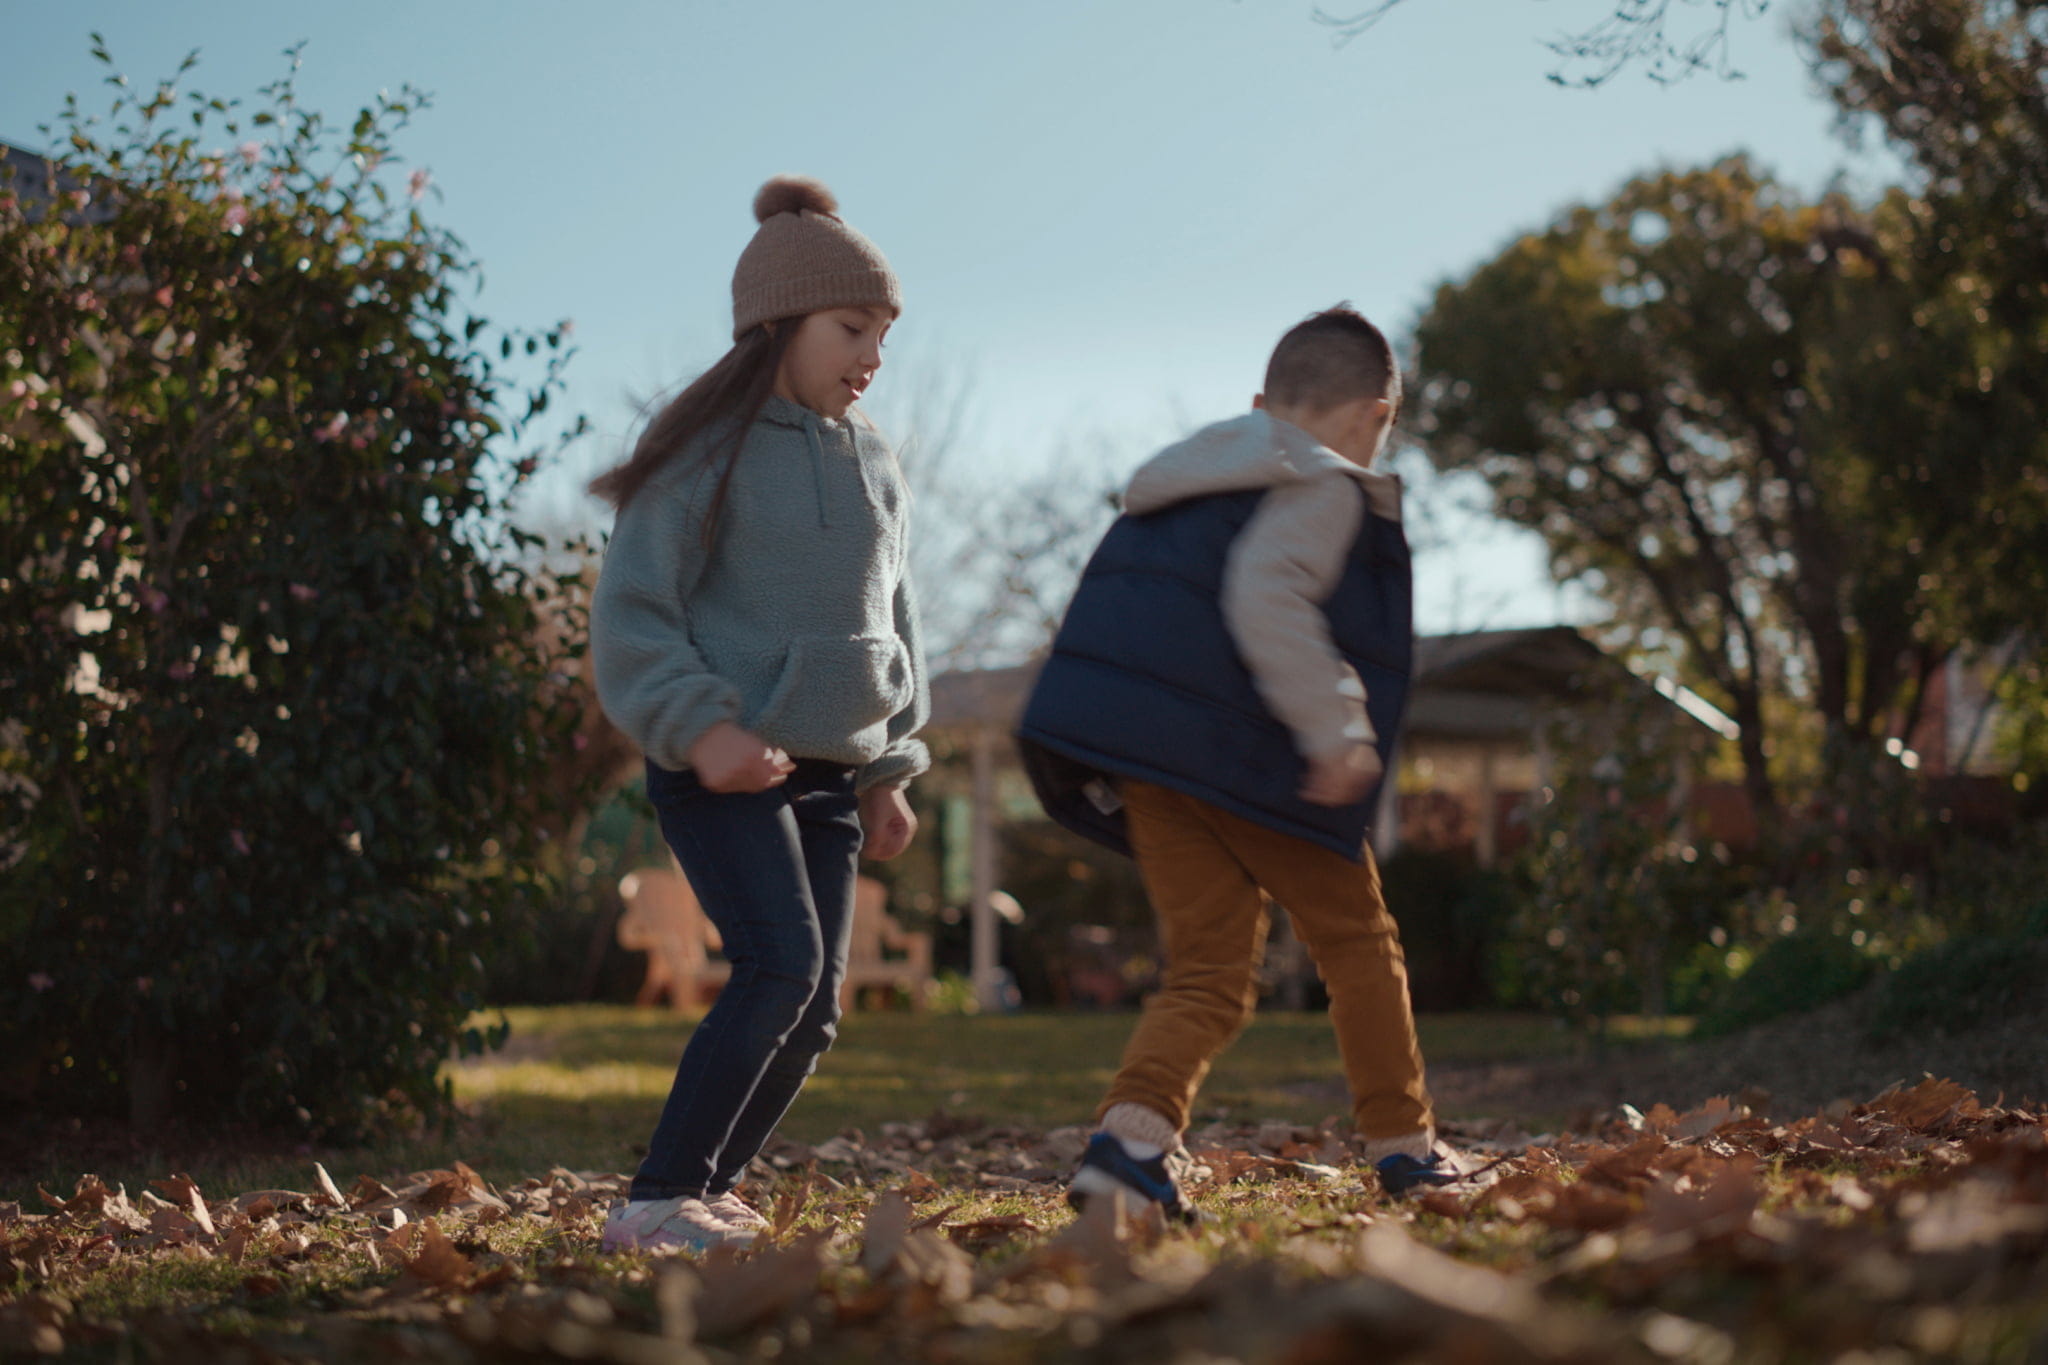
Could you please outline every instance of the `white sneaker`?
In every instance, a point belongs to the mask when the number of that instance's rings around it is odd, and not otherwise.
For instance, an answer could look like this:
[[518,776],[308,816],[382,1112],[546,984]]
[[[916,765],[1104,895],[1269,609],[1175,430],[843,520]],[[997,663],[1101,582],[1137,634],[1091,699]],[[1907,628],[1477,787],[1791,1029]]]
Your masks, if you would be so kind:
[[705,1205],[713,1215],[732,1227],[758,1233],[768,1230],[771,1225],[768,1219],[738,1196],[735,1190],[728,1190],[705,1201]]
[[631,1201],[610,1209],[600,1240],[600,1249],[607,1252],[631,1250],[657,1251],[662,1250],[704,1251],[721,1246],[746,1248],[756,1240],[755,1230],[735,1226],[719,1217],[699,1198],[681,1197],[672,1199]]

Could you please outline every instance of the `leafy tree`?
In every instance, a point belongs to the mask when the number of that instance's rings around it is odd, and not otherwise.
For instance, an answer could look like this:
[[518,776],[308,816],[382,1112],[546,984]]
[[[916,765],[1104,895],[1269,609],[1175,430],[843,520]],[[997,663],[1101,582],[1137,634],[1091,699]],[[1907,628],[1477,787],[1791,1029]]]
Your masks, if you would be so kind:
[[[513,931],[538,878],[532,861],[573,792],[546,784],[547,760],[575,730],[574,693],[549,679],[581,646],[539,616],[563,592],[504,508],[546,451],[508,452],[544,411],[566,354],[565,329],[515,338],[463,313],[475,266],[420,211],[424,172],[396,185],[392,135],[425,100],[408,89],[333,131],[283,77],[254,108],[179,90],[193,57],[170,82],[132,93],[121,76],[102,118],[66,102],[48,186],[0,186],[0,850],[0,1003],[8,1090],[46,1112],[126,1111],[141,1126],[182,1111],[341,1130],[440,1102],[442,1059],[487,1041],[464,1021],[478,1005],[483,953]],[[537,357],[531,389],[506,377],[515,352]]]
[[1919,267],[1920,208],[1899,191],[1863,212],[1839,197],[1808,204],[1735,157],[1707,169],[1639,178],[1605,204],[1573,208],[1546,230],[1524,236],[1465,280],[1442,287],[1418,329],[1418,431],[1441,466],[1474,469],[1492,486],[1498,513],[1545,535],[1558,575],[1586,582],[1612,605],[1618,631],[1671,658],[1740,724],[1745,786],[1767,820],[1779,798],[1771,756],[1792,737],[1770,702],[1794,697],[1822,752],[1844,760],[1911,729],[1935,672],[1957,645],[1986,637],[2003,568],[1980,557],[1984,523],[2040,516],[2048,487],[2009,458],[2010,405],[1967,403],[1983,338],[1973,295]]
[[[1844,132],[1857,138],[1873,126],[1915,165],[1922,175],[1910,267],[1959,302],[1971,350],[1940,410],[1950,420],[1915,433],[1934,452],[1971,451],[1950,501],[1976,556],[1997,571],[1948,584],[1975,640],[2004,642],[2008,672],[1999,685],[2021,732],[2048,695],[2037,683],[2048,657],[2048,636],[2040,630],[2040,604],[2048,599],[2048,81],[2048,5],[2040,0],[1826,0],[1801,27],[1819,74],[1842,110]],[[2019,752],[2038,769],[2048,748],[2037,743]]]

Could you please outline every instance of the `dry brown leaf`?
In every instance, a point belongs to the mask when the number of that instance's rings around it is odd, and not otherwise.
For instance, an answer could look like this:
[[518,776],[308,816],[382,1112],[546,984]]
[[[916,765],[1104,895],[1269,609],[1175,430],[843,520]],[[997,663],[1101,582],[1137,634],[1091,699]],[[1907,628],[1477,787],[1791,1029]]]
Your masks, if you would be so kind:
[[314,1162],[314,1169],[319,1195],[335,1208],[348,1208],[348,1202],[341,1193],[326,1168],[320,1162]]
[[972,1258],[958,1246],[930,1230],[912,1230],[905,1238],[895,1264],[905,1278],[928,1291],[931,1298],[942,1304],[953,1304],[964,1300],[972,1293],[974,1266]]
[[462,1288],[468,1284],[474,1273],[474,1263],[456,1248],[432,1219],[416,1224],[420,1230],[418,1252],[403,1261],[405,1272],[431,1288],[447,1290]]
[[1547,1197],[1540,1195],[1523,1202],[1529,1215],[1551,1226],[1570,1231],[1589,1232],[1604,1231],[1622,1226],[1634,1215],[1635,1205],[1628,1196],[1612,1189],[1580,1182],[1556,1186]]
[[154,1186],[163,1191],[181,1205],[202,1233],[208,1237],[217,1237],[216,1228],[199,1187],[188,1174],[175,1173],[166,1181],[153,1182]]
[[1582,1179],[1593,1180],[1624,1189],[1648,1183],[1654,1161],[1669,1145],[1663,1136],[1652,1135],[1644,1137],[1625,1148],[1612,1150],[1585,1163],[1581,1170]]
[[149,1217],[148,1228],[149,1232],[166,1243],[175,1245],[189,1240],[201,1230],[191,1216],[178,1209],[170,1208],[160,1208]]
[[1653,1233],[1682,1235],[1698,1240],[1727,1235],[1747,1228],[1760,1203],[1763,1191],[1757,1177],[1758,1165],[1754,1159],[1746,1156],[1722,1163],[1709,1172],[1665,1176],[1652,1186],[1645,1197],[1644,1222]]
[[1041,1231],[1041,1227],[1026,1215],[1014,1214],[981,1219],[945,1228],[945,1234],[958,1245],[971,1251],[981,1252],[1021,1236],[1035,1235]]
[[891,1190],[878,1195],[871,1204],[865,1224],[860,1264],[871,1277],[878,1278],[897,1258],[910,1227],[912,1211],[910,1203],[901,1193]]
[[68,1216],[101,1215],[108,1200],[113,1197],[113,1192],[95,1175],[87,1174],[80,1177],[70,1199],[60,1199],[38,1185],[37,1192],[47,1204],[57,1211]]
[[766,1249],[742,1261],[721,1251],[710,1254],[696,1270],[703,1286],[696,1305],[701,1335],[719,1337],[768,1320],[816,1294],[825,1263],[824,1246],[829,1234],[821,1231],[801,1236],[786,1246]]
[[1950,1080],[1929,1078],[1908,1089],[1893,1088],[1864,1106],[1865,1111],[1882,1116],[1903,1128],[1917,1132],[1927,1131],[1954,1113],[1957,1117],[1968,1118],[1981,1113],[1981,1107],[1972,1091]]
[[961,1211],[962,1203],[950,1203],[934,1214],[928,1214],[911,1225],[911,1232],[923,1232],[946,1226],[946,1220]]
[[246,1254],[247,1248],[252,1238],[252,1231],[248,1225],[244,1224],[233,1229],[226,1235],[221,1252],[231,1261],[240,1262]]
[[1747,1117],[1747,1110],[1736,1108],[1726,1096],[1716,1096],[1708,1100],[1701,1107],[1678,1118],[1669,1127],[1668,1136],[1677,1142],[1703,1137],[1723,1127]]
[[780,1241],[794,1228],[810,1196],[816,1176],[816,1168],[814,1164],[806,1168],[802,1181],[795,1189],[785,1193],[778,1198],[771,1215],[769,1235],[771,1240]]

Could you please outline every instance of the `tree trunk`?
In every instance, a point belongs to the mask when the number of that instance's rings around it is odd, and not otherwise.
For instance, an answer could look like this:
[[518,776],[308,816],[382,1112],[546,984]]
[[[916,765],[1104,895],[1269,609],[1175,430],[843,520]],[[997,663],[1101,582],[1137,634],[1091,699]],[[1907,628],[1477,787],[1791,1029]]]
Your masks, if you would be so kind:
[[1764,727],[1760,697],[1754,689],[1745,687],[1734,692],[1735,719],[1739,727],[1738,746],[1743,766],[1743,786],[1758,833],[1777,822],[1778,804],[1774,786],[1768,772]]
[[171,1119],[178,1069],[178,1050],[175,1038],[152,1019],[137,1018],[129,1047],[127,1073],[130,1127],[137,1133],[155,1133]]

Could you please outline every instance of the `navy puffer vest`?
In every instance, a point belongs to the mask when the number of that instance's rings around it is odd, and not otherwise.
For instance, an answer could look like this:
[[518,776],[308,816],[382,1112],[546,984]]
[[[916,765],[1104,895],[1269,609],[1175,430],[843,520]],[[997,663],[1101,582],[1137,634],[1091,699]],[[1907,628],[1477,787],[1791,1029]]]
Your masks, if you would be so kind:
[[[1178,790],[1248,819],[1360,860],[1377,792],[1356,805],[1323,808],[1297,796],[1307,770],[1287,728],[1266,708],[1228,630],[1219,600],[1229,550],[1265,495],[1258,490],[1196,498],[1141,517],[1125,515],[1112,526],[1087,567],[1021,720],[1018,738],[1026,769],[1047,812],[1061,825],[1129,855],[1124,817],[1097,782],[1105,776],[1130,776]],[[1388,772],[1413,667],[1412,596],[1409,551],[1400,523],[1367,512],[1340,583],[1323,606],[1335,645],[1365,683],[1368,713]]]

